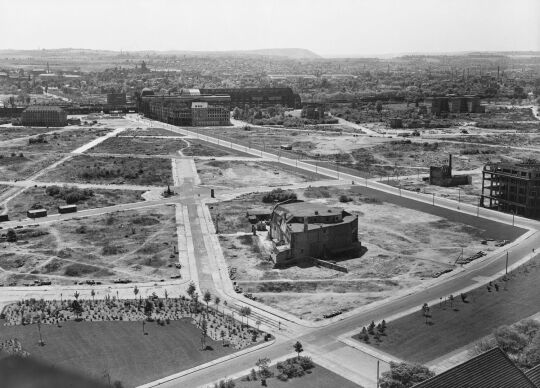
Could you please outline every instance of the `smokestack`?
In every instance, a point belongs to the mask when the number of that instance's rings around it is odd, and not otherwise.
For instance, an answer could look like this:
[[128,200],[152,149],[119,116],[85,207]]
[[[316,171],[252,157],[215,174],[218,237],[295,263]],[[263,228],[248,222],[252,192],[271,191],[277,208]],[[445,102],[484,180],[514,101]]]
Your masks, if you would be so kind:
[[308,218],[306,217],[304,217],[304,232],[307,232],[308,230]]

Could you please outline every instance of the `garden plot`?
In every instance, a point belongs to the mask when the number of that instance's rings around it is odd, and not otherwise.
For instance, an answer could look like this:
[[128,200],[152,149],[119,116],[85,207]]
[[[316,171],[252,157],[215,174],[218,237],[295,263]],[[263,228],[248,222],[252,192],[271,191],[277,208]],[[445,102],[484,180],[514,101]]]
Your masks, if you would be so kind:
[[32,208],[43,208],[47,209],[49,215],[58,213],[58,206],[63,206],[69,203],[77,205],[78,210],[106,207],[128,203],[144,201],[142,195],[145,191],[135,190],[115,190],[93,189],[79,189],[73,186],[49,186],[48,188],[42,187],[32,187],[22,192],[8,202],[6,206],[11,219],[26,217],[26,211]]
[[89,150],[90,153],[130,154],[153,155],[164,155],[169,154],[178,155],[178,151],[188,146],[183,140],[175,139],[149,138],[123,137],[115,137],[109,138]]
[[17,242],[2,242],[3,254],[0,258],[0,265],[5,271],[0,274],[0,282],[5,284],[20,283],[30,280],[48,279],[56,283],[66,284],[87,279],[100,279],[111,281],[117,278],[129,279],[133,281],[155,281],[177,275],[178,271],[175,266],[179,259],[175,249],[177,243],[174,208],[166,206],[135,211],[118,212],[89,218],[71,219],[56,223],[16,230]]
[[100,156],[78,155],[63,163],[56,167],[53,171],[49,171],[39,178],[41,181],[52,182],[95,183],[100,184],[124,184],[165,186],[169,184],[173,184],[172,177],[171,164],[170,160],[162,158],[141,158]]
[[276,187],[316,180],[321,178],[319,175],[292,168],[288,168],[273,162],[229,161],[210,160],[210,161],[197,160],[196,163],[198,174],[203,184],[208,185],[229,188],[235,188],[265,186]]
[[235,222],[234,209],[238,221],[245,215],[246,209],[257,205],[257,197],[247,197],[244,209],[240,205],[241,199],[222,204],[213,204],[221,209],[228,208],[232,210],[226,215],[230,221],[226,230],[229,234],[220,236],[225,258],[230,267],[236,268],[234,279],[246,291],[265,302],[308,319],[318,319],[325,313],[335,310],[335,302],[326,304],[325,300],[332,296],[340,300],[340,309],[347,310],[390,296],[401,290],[409,289],[432,277],[435,273],[455,267],[455,262],[462,253],[465,258],[479,251],[488,253],[496,248],[496,241],[488,241],[485,230],[468,225],[451,221],[436,215],[381,201],[377,198],[357,193],[354,186],[348,188],[324,187],[313,187],[296,191],[298,198],[344,208],[348,212],[359,216],[359,236],[363,249],[345,256],[328,258],[348,268],[348,273],[339,272],[307,263],[300,263],[276,270],[268,259],[270,255],[270,245],[265,232],[258,232],[256,236],[231,235],[234,225],[245,226],[241,222]]

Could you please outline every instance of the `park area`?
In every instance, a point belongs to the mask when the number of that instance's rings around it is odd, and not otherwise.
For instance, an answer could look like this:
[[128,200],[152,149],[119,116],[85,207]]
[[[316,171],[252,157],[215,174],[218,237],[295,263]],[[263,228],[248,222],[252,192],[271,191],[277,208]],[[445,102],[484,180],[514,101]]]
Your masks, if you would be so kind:
[[[482,286],[468,293],[465,300],[456,295],[452,303],[448,298],[440,303],[430,306],[428,319],[420,305],[417,312],[387,323],[385,333],[378,341],[370,337],[368,344],[409,362],[425,363],[445,355],[455,350],[468,345],[481,338],[490,335],[493,330],[503,325],[509,325],[538,313],[538,306],[540,302],[540,295],[537,291],[540,277],[540,265],[536,259],[509,273],[507,281],[501,278],[487,286]],[[361,335],[356,334],[353,338],[363,342]]]
[[53,170],[48,172],[40,177],[40,181],[53,182],[111,184],[122,184],[166,186],[173,183],[172,178],[171,163],[169,159],[161,158],[142,158],[78,155],[62,163]]
[[178,275],[178,271],[174,266],[178,261],[176,250],[177,241],[174,208],[170,206],[162,206],[133,211],[118,212],[87,218],[74,218],[56,223],[17,229],[15,242],[7,242],[4,238],[1,244],[3,250],[0,259],[0,266],[3,270],[0,276],[0,283],[7,285],[26,284],[34,281],[47,280],[57,284],[71,284],[92,279],[108,282],[121,278],[133,281],[156,281]]
[[121,154],[157,155],[174,155],[178,156],[178,151],[189,146],[186,142],[180,139],[160,138],[136,137],[131,137],[117,136],[105,140],[89,150],[90,153]]
[[481,251],[488,254],[498,248],[504,237],[515,238],[523,232],[516,230],[512,235],[506,227],[496,223],[480,222],[474,217],[470,219],[449,210],[440,211],[436,208],[358,186],[347,185],[338,187],[310,187],[293,191],[299,199],[339,207],[359,217],[358,237],[363,249],[345,255],[326,258],[348,268],[346,273],[300,261],[284,268],[275,268],[270,259],[271,243],[267,240],[267,231],[258,231],[256,236],[252,236],[246,214],[249,209],[269,206],[262,202],[263,193],[246,194],[233,200],[210,205],[214,223],[219,212],[218,222],[221,242],[227,264],[234,269],[234,280],[246,291],[264,303],[310,320],[319,320],[323,315],[336,310],[347,311],[403,292],[456,267],[458,258],[467,258]]
[[274,162],[236,161],[204,160],[196,160],[197,171],[201,180],[202,184],[227,188],[237,188],[262,186],[273,187],[296,184],[314,180],[325,179],[322,176],[292,167],[284,166]]
[[34,208],[34,209],[41,208],[47,209],[49,215],[58,213],[58,206],[63,206],[67,204],[73,204],[77,206],[77,210],[81,210],[119,205],[129,203],[144,201],[142,194],[146,191],[136,190],[120,190],[98,189],[82,189],[75,186],[53,186],[44,187],[30,187],[23,191],[15,197],[8,201],[6,206],[11,219],[21,218],[25,218],[28,210]]

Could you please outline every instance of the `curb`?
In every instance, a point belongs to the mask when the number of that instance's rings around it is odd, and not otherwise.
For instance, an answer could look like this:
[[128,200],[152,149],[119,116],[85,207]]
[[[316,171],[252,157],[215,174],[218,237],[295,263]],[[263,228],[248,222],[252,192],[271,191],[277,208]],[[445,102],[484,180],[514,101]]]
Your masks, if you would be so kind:
[[272,339],[271,341],[265,342],[250,348],[244,349],[234,353],[227,356],[222,357],[209,362],[177,373],[139,386],[136,388],[146,388],[155,387],[174,380],[216,365],[242,356],[259,350],[265,348],[274,344],[276,340]]

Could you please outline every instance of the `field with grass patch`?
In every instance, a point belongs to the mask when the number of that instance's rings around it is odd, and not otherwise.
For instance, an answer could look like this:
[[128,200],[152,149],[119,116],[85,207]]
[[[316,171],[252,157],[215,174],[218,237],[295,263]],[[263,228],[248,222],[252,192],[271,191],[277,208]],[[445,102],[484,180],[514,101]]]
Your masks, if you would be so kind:
[[76,218],[37,227],[30,227],[16,230],[17,242],[9,243],[3,242],[3,254],[0,260],[0,266],[5,272],[0,273],[0,281],[5,284],[16,282],[23,282],[34,277],[51,280],[55,283],[68,284],[86,279],[102,279],[109,282],[117,278],[128,278],[134,281],[154,281],[168,278],[179,273],[173,265],[178,262],[178,256],[174,252],[174,248],[177,244],[174,207],[163,206],[133,211],[127,211],[80,219]]
[[[464,304],[460,297],[456,297],[452,306],[449,301],[431,306],[431,323],[427,325],[419,305],[417,312],[398,319],[387,324],[386,336],[382,336],[382,342],[377,344],[371,341],[373,346],[407,361],[424,363],[449,353],[491,333],[494,329],[502,325],[508,325],[537,313],[540,300],[540,295],[537,291],[537,285],[540,278],[540,264],[536,261],[524,265],[511,273],[507,281],[500,279],[494,282],[490,292],[485,285],[469,293]],[[495,289],[495,283],[500,290]]]
[[132,137],[118,137],[109,138],[88,151],[92,153],[132,154],[153,155],[164,155],[169,154],[178,155],[178,150],[185,148],[188,145],[183,140],[177,139],[148,138]]
[[27,178],[62,158],[62,154],[44,154],[38,153],[30,154],[22,152],[16,153],[4,153],[0,148],[0,180],[21,180]]
[[40,177],[40,180],[50,182],[73,182],[84,183],[148,185],[165,186],[169,184],[173,184],[172,179],[171,163],[169,159],[155,158],[106,157],[101,156],[78,155],[63,163],[56,167],[54,171],[50,171]]
[[[12,199],[7,204],[8,212],[11,218],[24,218],[28,209],[35,205],[47,209],[49,215],[58,213],[58,206],[63,206],[67,204],[66,198],[58,195],[48,195],[45,187],[30,187]],[[89,196],[74,203],[79,210],[105,207],[128,203],[143,201],[142,195],[145,191],[131,190],[115,190],[93,189],[87,189]],[[85,190],[75,190],[79,192]],[[68,189],[73,187],[69,186]]]
[[184,135],[162,128],[152,128],[154,127],[146,128],[141,128],[132,128],[122,132],[122,136],[164,136],[179,137],[183,137]]
[[206,339],[212,350],[201,351],[200,338],[200,330],[188,320],[173,321],[162,327],[155,322],[145,324],[145,330],[149,335],[142,335],[141,322],[63,322],[61,329],[54,325],[42,325],[41,330],[46,346],[38,346],[35,325],[0,327],[0,338],[18,338],[21,342],[24,350],[28,351],[32,356],[58,367],[82,372],[103,382],[108,383],[104,373],[110,373],[111,382],[118,380],[126,387],[132,387],[179,372],[227,355],[235,351],[232,347],[222,347],[221,342]]

